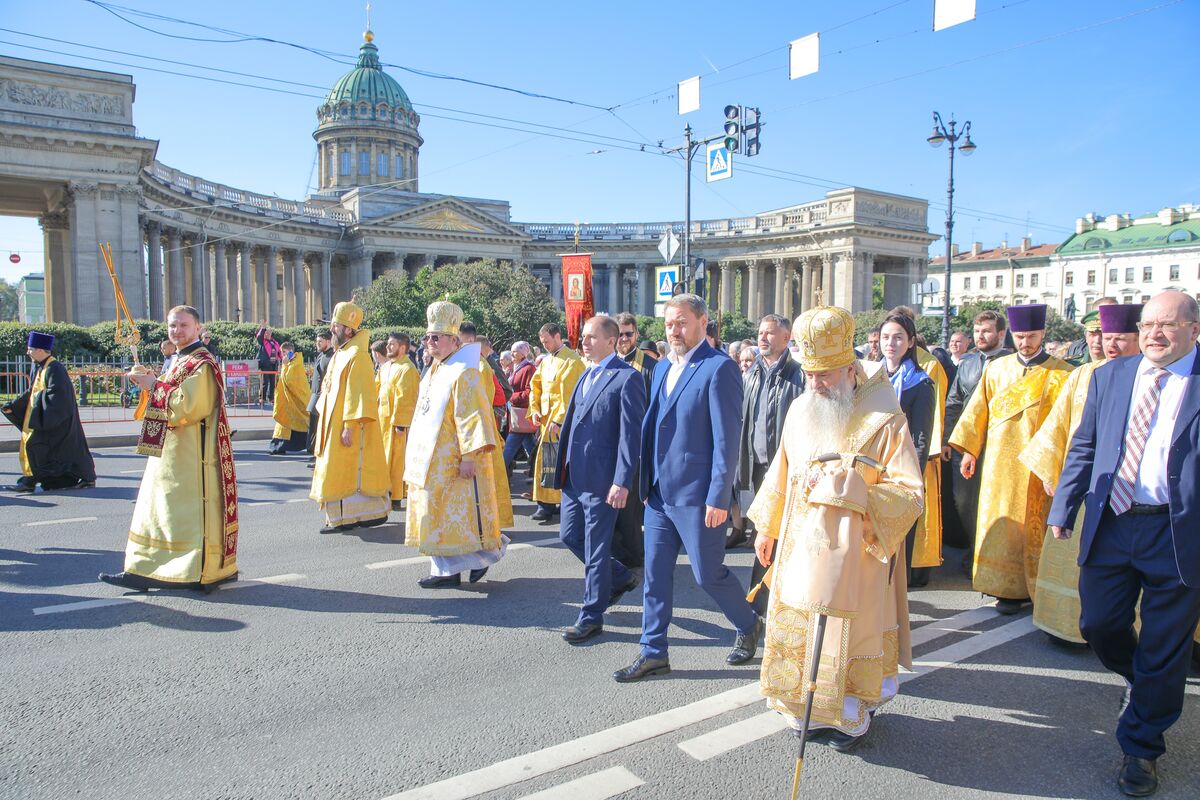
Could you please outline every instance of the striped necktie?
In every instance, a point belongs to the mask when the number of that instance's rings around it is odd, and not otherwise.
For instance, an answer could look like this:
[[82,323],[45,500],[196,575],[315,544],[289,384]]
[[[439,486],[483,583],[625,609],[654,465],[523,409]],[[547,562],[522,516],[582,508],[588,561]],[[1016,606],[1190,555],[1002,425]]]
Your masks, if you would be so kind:
[[1163,368],[1155,368],[1152,374],[1153,382],[1142,394],[1130,418],[1125,439],[1124,455],[1110,492],[1109,504],[1115,514],[1120,515],[1129,510],[1133,503],[1134,487],[1139,471],[1149,433],[1151,421],[1156,410],[1163,386],[1170,373]]

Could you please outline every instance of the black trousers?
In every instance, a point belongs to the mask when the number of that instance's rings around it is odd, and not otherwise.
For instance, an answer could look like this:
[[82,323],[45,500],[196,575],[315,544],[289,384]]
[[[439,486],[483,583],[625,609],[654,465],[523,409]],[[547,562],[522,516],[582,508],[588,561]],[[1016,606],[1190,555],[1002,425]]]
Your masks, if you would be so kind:
[[[1200,588],[1186,587],[1179,578],[1168,514],[1141,515],[1128,512],[1118,517],[1108,509],[1104,510],[1087,562],[1080,567],[1081,633],[1106,668],[1118,674],[1131,684],[1131,701],[1118,722],[1116,736],[1125,754],[1153,760],[1165,752],[1164,733],[1181,714],[1195,631],[1200,617]],[[1141,635],[1134,632],[1135,609],[1140,597]],[[1194,535],[1195,531],[1181,531],[1181,535]]]
[[632,478],[632,484],[626,506],[618,511],[611,549],[613,557],[629,568],[641,568],[644,563],[644,549],[643,526],[645,509],[640,494],[640,475],[636,470]]
[[315,439],[318,425],[319,417],[317,413],[313,412],[309,414],[309,422],[307,438],[307,444],[306,451],[311,455],[315,455]]
[[262,377],[262,394],[261,398],[263,402],[272,402],[274,398],[276,379],[276,374],[272,372],[263,372]]
[[966,548],[973,551],[977,527],[977,519],[979,488],[982,471],[983,457],[978,458],[974,477],[968,480],[961,475],[962,454],[955,450],[949,463],[950,476],[944,487],[948,487],[952,502],[952,513],[943,517],[945,543],[953,546]]
[[[762,485],[769,464],[754,464],[751,473],[751,483],[753,492],[756,496]],[[765,586],[760,588],[752,604],[755,612],[761,616],[765,616],[769,598],[769,591]],[[750,585],[751,589],[759,584],[765,575],[768,568],[759,561],[756,554],[752,567]],[[772,543],[770,554],[773,563],[777,550],[777,540]]]

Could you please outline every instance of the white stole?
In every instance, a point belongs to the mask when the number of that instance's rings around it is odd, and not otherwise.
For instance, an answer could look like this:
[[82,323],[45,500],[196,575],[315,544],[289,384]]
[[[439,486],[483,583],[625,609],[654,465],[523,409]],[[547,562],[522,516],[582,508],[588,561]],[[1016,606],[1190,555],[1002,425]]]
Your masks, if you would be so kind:
[[481,354],[479,343],[471,343],[463,346],[448,358],[430,368],[422,378],[416,408],[408,433],[405,455],[404,481],[409,484],[424,487],[435,450],[437,438],[453,385],[467,368],[479,369]]

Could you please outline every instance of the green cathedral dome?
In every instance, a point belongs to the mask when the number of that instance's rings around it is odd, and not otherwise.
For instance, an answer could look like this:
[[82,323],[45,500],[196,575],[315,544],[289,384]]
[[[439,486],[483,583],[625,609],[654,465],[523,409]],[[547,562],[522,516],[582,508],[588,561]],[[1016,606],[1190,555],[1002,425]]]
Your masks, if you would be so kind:
[[353,107],[364,102],[374,107],[384,103],[393,111],[402,111],[412,112],[412,106],[406,93],[399,83],[382,70],[378,54],[378,49],[369,38],[361,47],[356,68],[339,79],[326,96],[325,107],[335,107],[347,103]]

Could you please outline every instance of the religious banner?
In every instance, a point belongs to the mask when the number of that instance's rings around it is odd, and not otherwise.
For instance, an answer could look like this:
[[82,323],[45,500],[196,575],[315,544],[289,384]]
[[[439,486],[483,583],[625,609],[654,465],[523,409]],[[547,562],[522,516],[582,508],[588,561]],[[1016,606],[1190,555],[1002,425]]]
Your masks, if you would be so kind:
[[594,304],[591,253],[576,253],[572,254],[561,254],[564,300],[568,336],[571,347],[577,350],[583,322],[594,315]]

